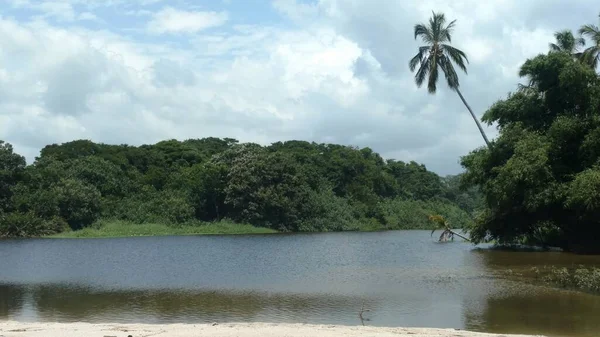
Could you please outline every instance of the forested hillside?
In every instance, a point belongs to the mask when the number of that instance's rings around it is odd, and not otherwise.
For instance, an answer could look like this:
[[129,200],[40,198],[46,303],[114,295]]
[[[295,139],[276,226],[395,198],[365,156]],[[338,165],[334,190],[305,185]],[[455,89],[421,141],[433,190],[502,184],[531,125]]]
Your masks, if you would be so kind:
[[99,144],[84,140],[45,146],[33,164],[27,166],[23,157],[14,153],[11,144],[0,142],[0,236],[38,236],[93,226],[99,219],[120,220],[132,223],[163,223],[174,227],[184,224],[200,225],[224,219],[282,231],[322,231],[430,228],[427,217],[431,214],[442,214],[456,227],[462,227],[471,221],[473,211],[482,203],[477,189],[459,190],[458,177],[441,177],[417,163],[386,160],[368,148],[361,149],[333,144],[319,144],[300,141],[278,142],[266,147],[251,143],[240,144],[234,139],[205,138],[181,141],[169,140],[152,145],[135,146]]

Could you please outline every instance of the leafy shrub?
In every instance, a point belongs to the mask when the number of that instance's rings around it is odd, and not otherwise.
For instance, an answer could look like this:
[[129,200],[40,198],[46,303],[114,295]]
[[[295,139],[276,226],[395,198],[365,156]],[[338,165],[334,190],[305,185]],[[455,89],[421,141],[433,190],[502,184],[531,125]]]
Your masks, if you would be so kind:
[[562,288],[573,289],[591,293],[600,294],[600,268],[587,268],[582,266],[569,268],[563,267],[560,268],[556,267],[544,268],[541,272],[538,268],[536,271],[536,276],[543,275],[541,279],[545,282]]
[[56,194],[60,211],[60,215],[69,225],[73,229],[80,229],[92,224],[100,216],[100,210],[101,194],[96,188],[79,180],[71,179],[63,179],[59,184],[55,185],[52,191]]
[[353,210],[347,199],[336,196],[330,188],[319,192],[314,192],[310,195],[309,200],[310,213],[314,216],[304,220],[299,224],[298,231],[331,231],[358,230],[359,223],[353,215]]
[[49,219],[44,219],[37,216],[32,212],[23,213],[19,212],[4,214],[0,219],[0,237],[31,237],[49,235],[69,230],[69,226],[64,220],[59,217],[53,217]]
[[430,200],[426,201],[420,200],[405,200],[398,198],[394,199],[384,199],[380,204],[379,210],[384,223],[387,229],[430,229],[432,226],[428,218],[431,214],[440,214],[444,216],[453,228],[466,228],[470,223],[470,217],[468,213],[457,206],[449,202],[441,200]]
[[178,224],[190,221],[194,216],[194,209],[188,201],[187,195],[181,191],[171,190],[157,191],[149,187],[145,187],[141,193],[122,199],[117,199],[105,200],[103,208],[105,209],[104,217],[109,218],[128,221],[135,223],[155,223]]

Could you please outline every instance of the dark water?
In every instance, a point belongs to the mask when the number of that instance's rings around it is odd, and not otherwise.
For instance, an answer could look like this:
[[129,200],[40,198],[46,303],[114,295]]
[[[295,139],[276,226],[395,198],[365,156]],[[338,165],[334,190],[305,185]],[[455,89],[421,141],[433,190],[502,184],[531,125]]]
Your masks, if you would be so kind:
[[600,296],[557,290],[499,277],[509,271],[529,270],[533,266],[582,264],[600,266],[600,258],[559,253],[526,253],[480,250],[467,243],[436,243],[426,231],[399,231],[375,233],[349,233],[241,236],[155,237],[111,239],[48,239],[0,241],[0,319],[28,321],[58,321],[174,323],[229,322],[252,321],[318,323],[354,325],[362,324],[358,314],[363,305],[371,311],[364,314],[364,324],[378,326],[409,326],[455,328],[491,332],[545,334],[549,336],[600,336]]

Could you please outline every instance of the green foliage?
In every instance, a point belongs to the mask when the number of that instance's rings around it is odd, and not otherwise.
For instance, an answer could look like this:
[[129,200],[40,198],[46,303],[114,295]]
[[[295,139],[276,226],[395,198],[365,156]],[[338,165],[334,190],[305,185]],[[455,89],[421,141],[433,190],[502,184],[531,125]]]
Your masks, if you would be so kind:
[[427,80],[428,92],[435,93],[437,88],[438,72],[442,71],[450,88],[455,89],[459,87],[459,80],[453,65],[455,64],[462,70],[466,72],[466,68],[467,58],[464,52],[451,46],[451,37],[455,24],[455,20],[446,24],[446,19],[444,13],[434,13],[427,24],[418,24],[414,26],[414,38],[420,37],[425,44],[418,49],[418,53],[410,60],[409,65],[410,70],[413,71],[419,66],[415,76],[415,82],[419,87]]
[[195,217],[202,220],[211,220],[213,219],[220,220],[223,214],[227,214],[227,207],[225,203],[228,169],[226,165],[212,162],[201,164],[197,164],[183,170],[180,181],[176,183],[189,193],[189,199],[195,210]]
[[562,288],[578,290],[594,294],[600,294],[600,268],[589,268],[582,266],[574,266],[569,268],[563,267],[549,267],[535,268],[532,270],[535,278],[548,284]]
[[592,68],[596,68],[600,62],[600,29],[597,25],[591,24],[587,24],[582,26],[579,30],[580,35],[585,38],[589,38],[590,45],[585,49],[581,55],[581,61],[586,64],[592,67]]
[[562,52],[567,53],[576,57],[580,57],[581,53],[578,52],[579,47],[583,47],[585,45],[585,41],[582,37],[576,38],[570,30],[564,30],[555,33],[556,43],[550,43],[549,46],[551,52]]
[[[266,146],[250,143],[240,144],[234,139],[205,138],[181,141],[169,140],[152,145],[133,146],[98,144],[84,140],[46,146],[33,164],[26,167],[23,158],[13,154],[10,145],[5,146],[6,164],[13,160],[17,165],[6,165],[15,176],[8,181],[5,197],[5,212],[36,219],[42,224],[60,218],[76,231],[68,236],[110,235],[165,233],[165,225],[172,233],[205,232],[210,228],[220,230],[218,226],[193,229],[198,221],[213,222],[225,219],[277,231],[326,231],[425,228],[426,215],[433,213],[445,214],[457,227],[470,223],[470,214],[477,209],[478,188],[463,189],[457,182],[450,183],[416,162],[386,161],[370,149],[330,144],[319,144],[302,141],[279,142]],[[41,232],[34,226],[19,226],[35,233]],[[460,201],[467,211],[460,211],[456,205]],[[109,219],[110,225],[97,221]],[[121,232],[115,227],[125,226]]]
[[231,205],[233,220],[244,222],[285,231],[293,231],[297,230],[301,222],[309,217],[307,206],[311,191],[307,183],[306,178],[287,154],[279,152],[267,153],[262,150],[257,151],[249,151],[234,159],[228,177],[230,182],[225,190],[227,204]]
[[13,148],[11,144],[0,141],[0,213],[3,212],[9,211],[11,207],[10,202],[12,195],[12,191],[14,187],[22,177],[22,174],[26,165],[25,158],[13,152]]
[[67,223],[60,217],[53,217],[46,219],[42,219],[32,212],[23,213],[19,212],[13,212],[0,216],[0,238],[9,237],[28,237],[43,236],[68,231],[69,227]]
[[154,236],[212,234],[267,234],[276,233],[276,231],[265,228],[257,227],[247,224],[240,224],[225,220],[213,223],[206,223],[198,222],[176,226],[172,226],[156,223],[135,223],[119,220],[104,220],[82,230],[62,232],[51,236],[57,238],[93,238],[116,237],[145,236]]
[[299,231],[336,231],[359,230],[361,221],[357,220],[353,213],[353,209],[347,199],[338,196],[330,189],[324,189],[321,191],[310,193],[307,203],[310,217],[301,222],[297,229]]
[[526,61],[521,68],[520,75],[527,78],[529,85],[521,87],[519,91],[496,103],[483,115],[483,120],[489,123],[497,123],[500,133],[491,150],[479,148],[462,158],[462,164],[467,170],[463,178],[466,185],[479,187],[485,198],[485,209],[476,215],[476,220],[471,229],[471,238],[477,242],[493,240],[501,244],[530,243],[546,246],[556,246],[569,250],[585,252],[598,250],[597,239],[600,235],[600,173],[599,169],[600,85],[598,74],[566,53],[552,52]]
[[194,216],[194,207],[189,203],[187,194],[183,191],[179,190],[170,190],[158,191],[150,186],[146,186],[140,193],[120,199],[115,199],[105,200],[104,211],[104,218],[115,219],[120,219],[135,223],[156,223],[179,224],[192,220]]
[[464,174],[459,174],[461,175],[447,176],[442,179],[444,186],[444,197],[455,204],[461,209],[474,216],[476,212],[484,208],[484,203],[485,201],[478,186],[465,186],[464,181]]
[[382,216],[384,220],[384,224],[387,229],[431,229],[431,223],[428,217],[433,214],[443,214],[446,219],[448,224],[453,228],[466,228],[470,223],[470,217],[468,213],[449,201],[443,200],[431,200],[427,201],[419,200],[406,200],[398,198],[396,199],[387,199],[381,202],[380,209]]
[[101,193],[93,186],[82,181],[68,178],[62,180],[52,188],[52,193],[55,195],[58,202],[59,214],[69,225],[73,229],[79,229],[87,226],[94,222],[99,217],[100,211]]

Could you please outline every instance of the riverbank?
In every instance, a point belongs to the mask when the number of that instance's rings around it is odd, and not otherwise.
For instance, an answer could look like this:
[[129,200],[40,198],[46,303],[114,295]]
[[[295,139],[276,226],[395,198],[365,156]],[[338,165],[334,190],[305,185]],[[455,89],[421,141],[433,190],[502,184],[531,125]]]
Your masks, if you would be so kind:
[[99,337],[109,336],[122,337],[130,336],[135,337],[146,336],[161,337],[198,337],[202,336],[221,337],[301,337],[309,336],[332,337],[357,337],[361,336],[380,337],[499,337],[525,337],[525,335],[489,334],[450,329],[414,328],[390,328],[363,326],[346,326],[324,325],[249,323],[223,324],[180,324],[160,325],[138,324],[99,324],[77,323],[25,323],[11,322],[0,322],[0,335],[4,337],[78,337],[82,336]]
[[49,236],[49,238],[100,238],[123,237],[148,236],[187,235],[234,234],[263,234],[278,233],[275,230],[262,227],[257,227],[247,224],[241,224],[225,221],[210,223],[197,223],[173,226],[171,225],[154,223],[148,224],[138,224],[122,221],[102,221],[90,227],[75,231],[63,232]]
[[[279,233],[276,229],[255,226],[248,224],[241,224],[226,220],[222,220],[217,222],[207,222],[195,221],[184,224],[144,223],[142,224],[119,220],[100,220],[89,227],[82,229],[73,231],[71,230],[50,235],[44,236],[47,238],[107,238],[128,237],[151,236],[205,235],[269,234]],[[389,229],[367,222],[357,224],[356,228],[348,231],[368,232],[392,230],[400,230],[396,228]],[[405,228],[404,230],[421,230],[424,228]]]

